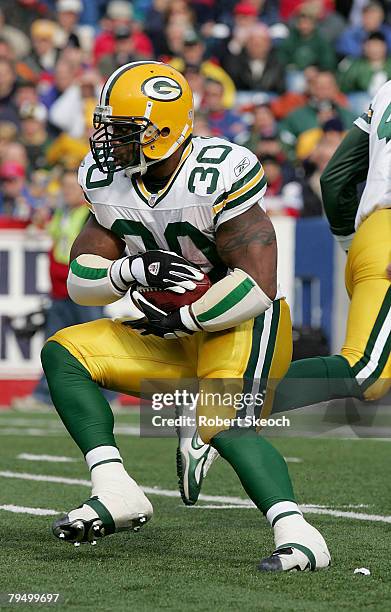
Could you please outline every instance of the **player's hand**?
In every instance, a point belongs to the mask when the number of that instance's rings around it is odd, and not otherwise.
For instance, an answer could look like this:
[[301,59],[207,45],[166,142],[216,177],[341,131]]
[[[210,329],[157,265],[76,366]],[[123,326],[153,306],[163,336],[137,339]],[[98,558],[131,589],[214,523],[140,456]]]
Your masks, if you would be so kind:
[[137,306],[145,315],[145,317],[136,321],[126,321],[122,323],[128,325],[142,334],[140,335],[153,335],[168,339],[174,339],[193,334],[197,329],[190,329],[183,321],[183,311],[190,308],[185,306],[168,314],[150,303],[143,295],[136,291],[131,293],[131,299],[135,302]]
[[150,250],[142,254],[125,258],[121,267],[121,276],[126,280],[150,287],[169,290],[179,293],[184,293],[188,290],[193,290],[196,286],[195,281],[199,281],[203,279],[204,275],[202,271],[182,257],[175,253],[161,250]]

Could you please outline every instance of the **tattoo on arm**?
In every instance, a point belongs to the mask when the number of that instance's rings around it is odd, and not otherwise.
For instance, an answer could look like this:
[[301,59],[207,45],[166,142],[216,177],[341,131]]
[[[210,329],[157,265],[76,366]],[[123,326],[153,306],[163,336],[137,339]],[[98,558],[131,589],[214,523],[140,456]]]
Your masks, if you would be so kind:
[[[276,238],[273,226],[269,222],[265,225],[264,221],[258,221],[255,225],[252,219],[241,219],[241,216],[235,218],[235,224],[229,227],[229,222],[223,225],[224,231],[219,244],[220,256],[229,255],[238,249],[243,249],[247,255],[249,247],[256,245],[267,246],[273,244],[276,240]],[[224,229],[224,225],[228,226]]]
[[276,293],[277,279],[277,246],[274,228],[268,216],[258,205],[254,205],[250,210],[222,224],[218,229],[216,235],[216,245],[218,253],[223,262],[231,269],[236,267],[243,270],[253,277],[264,291],[273,299]]

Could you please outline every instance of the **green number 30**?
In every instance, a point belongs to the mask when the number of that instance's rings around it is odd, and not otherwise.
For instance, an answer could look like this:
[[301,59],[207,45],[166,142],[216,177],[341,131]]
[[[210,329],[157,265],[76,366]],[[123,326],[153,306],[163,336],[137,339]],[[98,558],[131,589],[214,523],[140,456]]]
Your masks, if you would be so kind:
[[[216,189],[219,176],[219,170],[214,167],[208,167],[196,166],[191,172],[188,183],[188,188],[191,193],[195,193],[195,182],[196,176],[200,182],[210,181],[205,192],[209,195],[213,193]],[[216,165],[225,160],[230,151],[232,151],[232,147],[225,145],[208,145],[201,150],[196,159],[200,163],[204,163]],[[211,155],[213,150],[220,150],[220,153],[217,157],[205,156],[208,151]]]

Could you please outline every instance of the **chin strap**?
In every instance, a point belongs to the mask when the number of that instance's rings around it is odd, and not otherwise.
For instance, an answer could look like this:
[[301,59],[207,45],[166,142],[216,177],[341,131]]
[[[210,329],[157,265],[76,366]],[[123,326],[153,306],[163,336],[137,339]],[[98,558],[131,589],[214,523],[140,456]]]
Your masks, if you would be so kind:
[[141,146],[140,147],[140,163],[138,166],[130,167],[126,168],[124,172],[127,177],[130,178],[136,173],[141,175],[142,176],[147,172],[148,166],[152,165],[154,163],[161,160],[152,161],[154,162],[147,163]]

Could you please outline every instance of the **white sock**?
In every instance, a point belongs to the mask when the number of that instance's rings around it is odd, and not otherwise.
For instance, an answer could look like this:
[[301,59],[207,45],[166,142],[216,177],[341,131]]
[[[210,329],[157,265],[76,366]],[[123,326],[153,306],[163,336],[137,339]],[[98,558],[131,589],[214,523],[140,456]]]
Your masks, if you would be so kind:
[[282,518],[290,515],[295,516],[300,515],[302,518],[302,513],[299,507],[295,502],[287,501],[275,503],[267,512],[266,517],[272,527],[276,524],[276,522]]
[[90,470],[99,465],[104,464],[109,462],[118,463],[122,463],[122,459],[119,452],[118,448],[111,446],[99,446],[93,449],[86,454],[85,459]]

